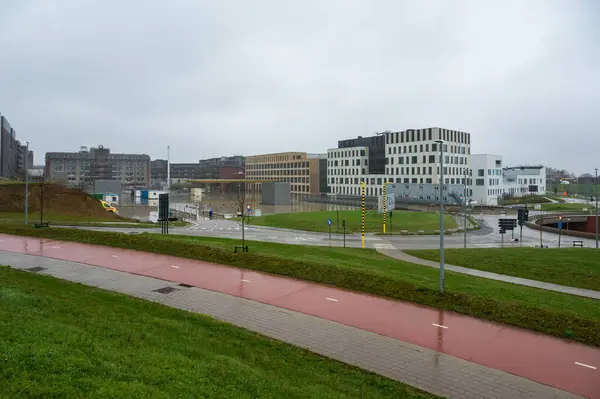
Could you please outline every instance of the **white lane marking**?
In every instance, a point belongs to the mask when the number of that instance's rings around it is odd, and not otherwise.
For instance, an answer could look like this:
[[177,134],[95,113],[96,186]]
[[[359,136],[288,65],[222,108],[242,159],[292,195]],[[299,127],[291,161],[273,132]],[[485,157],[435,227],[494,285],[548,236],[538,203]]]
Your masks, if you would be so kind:
[[338,300],[333,298],[324,298],[327,300],[335,302],[338,302]]
[[4,242],[4,240],[0,240],[0,242]]
[[118,258],[118,256],[116,255],[112,255],[112,258]]
[[241,281],[245,283],[250,283],[250,280],[242,279]]
[[433,323],[432,324],[433,326],[446,329],[449,327]]
[[585,364],[579,362],[575,362],[575,364],[580,366],[596,370],[597,368],[597,367]]
[[56,246],[52,246],[53,249],[59,249],[62,247]]
[[181,268],[179,266],[175,265],[171,265],[172,268],[177,268],[175,269]]

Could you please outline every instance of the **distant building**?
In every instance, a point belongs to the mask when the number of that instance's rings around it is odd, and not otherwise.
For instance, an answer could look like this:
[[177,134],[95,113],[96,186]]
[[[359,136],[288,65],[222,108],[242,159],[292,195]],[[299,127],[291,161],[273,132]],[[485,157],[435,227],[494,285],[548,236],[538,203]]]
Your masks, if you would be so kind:
[[222,179],[243,178],[244,174],[245,158],[242,156],[234,156],[230,157],[225,157],[206,159],[199,161],[202,179]]
[[185,182],[185,180],[194,179],[200,179],[202,175],[201,172],[201,168],[200,164],[196,163],[170,163],[170,175],[172,182]]
[[440,144],[436,142],[443,139],[444,171],[444,183],[450,185],[467,185],[469,194],[471,180],[468,175],[471,140],[471,133],[436,127],[431,128],[411,129],[395,132],[387,131],[371,137],[360,137],[338,142],[338,148],[329,149],[327,153],[328,159],[327,171],[329,192],[334,195],[359,196],[361,191],[361,183],[365,184],[365,196],[375,197],[382,194],[383,184],[390,183],[416,184],[423,185],[440,183]]
[[[327,162],[327,154],[308,154],[304,152],[286,152],[284,153],[279,153],[250,156],[246,157],[245,172],[246,179],[253,180],[264,180],[284,182],[290,183],[291,193],[299,195],[317,195],[321,193],[323,188],[322,186],[321,171],[323,168],[323,162]],[[260,191],[262,187],[260,183],[253,184],[253,189]]]
[[471,157],[472,173],[474,181],[472,200],[482,205],[499,205],[502,199],[506,197],[519,197],[527,195],[546,195],[546,168],[542,166],[527,166],[503,167],[503,159],[501,155],[485,154],[473,154]]
[[15,131],[11,126],[8,120],[4,116],[0,116],[0,177],[5,178],[14,178],[18,177],[18,166],[17,164],[20,150]]
[[145,154],[119,154],[111,153],[109,148],[100,146],[91,148],[83,147],[77,152],[46,152],[46,176],[47,180],[64,181],[67,185],[78,186],[87,186],[98,180],[116,180],[122,183],[123,188],[148,187],[150,183],[150,157]]

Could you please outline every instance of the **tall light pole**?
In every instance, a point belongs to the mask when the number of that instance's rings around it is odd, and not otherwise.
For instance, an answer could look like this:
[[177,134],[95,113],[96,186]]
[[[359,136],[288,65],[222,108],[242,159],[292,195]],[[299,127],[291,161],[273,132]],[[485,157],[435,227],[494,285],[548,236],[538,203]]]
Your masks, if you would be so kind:
[[596,179],[595,183],[596,189],[596,207],[595,205],[596,211],[595,213],[596,217],[595,223],[596,241],[596,249],[600,248],[599,247],[599,236],[598,238],[599,230],[598,226],[599,224],[598,219],[599,215],[598,208],[598,168],[595,169]]
[[29,150],[29,142],[26,142],[25,164],[25,202],[24,217],[24,221],[27,226],[28,223],[28,172],[29,164],[28,166]]
[[440,250],[440,293],[444,293],[444,229],[445,231],[444,222],[444,198],[443,194],[444,180],[444,173],[443,150],[444,140],[436,140],[440,148],[440,158],[439,162],[440,168],[440,180],[439,184],[440,188]]
[[468,208],[467,201],[467,180],[468,176],[467,171],[467,167],[465,167],[464,174],[464,186],[465,184],[464,190],[463,201],[464,207],[463,212],[464,210],[464,248],[467,248],[467,206]]
[[167,188],[169,191],[171,187],[170,174],[170,146],[167,146]]

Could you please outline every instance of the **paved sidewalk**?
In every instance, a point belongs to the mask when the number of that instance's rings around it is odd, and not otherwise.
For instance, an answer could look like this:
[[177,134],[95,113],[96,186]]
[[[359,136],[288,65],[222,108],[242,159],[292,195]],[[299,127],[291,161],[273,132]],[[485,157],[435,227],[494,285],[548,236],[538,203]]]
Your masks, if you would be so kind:
[[[600,292],[592,290],[578,288],[549,283],[500,274],[474,269],[452,265],[445,263],[445,270],[461,273],[494,280],[507,282],[520,285],[537,288],[595,299],[600,299]],[[412,256],[400,250],[393,250],[382,248],[377,248],[378,252],[393,258],[404,261],[434,268],[439,268],[439,262],[435,262]]]
[[[312,351],[380,374],[448,398],[487,398],[494,399],[517,398],[579,398],[574,395],[501,371],[485,367],[438,352],[328,320],[237,297],[195,287],[189,288],[157,279],[79,263],[31,255],[0,251],[0,263],[23,269],[38,267],[44,268],[39,273],[127,294],[182,309],[209,315],[226,322],[308,349]],[[161,294],[154,291],[167,286],[177,289],[169,294]]]

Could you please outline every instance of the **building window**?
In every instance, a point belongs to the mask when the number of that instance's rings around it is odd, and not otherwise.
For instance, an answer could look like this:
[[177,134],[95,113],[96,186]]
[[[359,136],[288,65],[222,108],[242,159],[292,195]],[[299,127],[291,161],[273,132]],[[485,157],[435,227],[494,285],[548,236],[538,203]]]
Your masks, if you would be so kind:
[[484,179],[476,179],[476,186],[484,186]]

